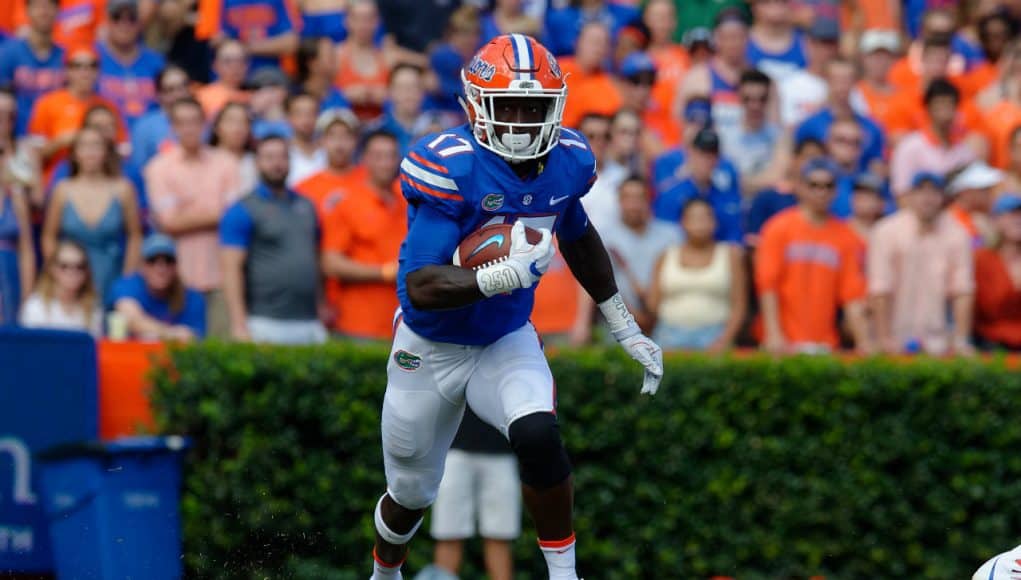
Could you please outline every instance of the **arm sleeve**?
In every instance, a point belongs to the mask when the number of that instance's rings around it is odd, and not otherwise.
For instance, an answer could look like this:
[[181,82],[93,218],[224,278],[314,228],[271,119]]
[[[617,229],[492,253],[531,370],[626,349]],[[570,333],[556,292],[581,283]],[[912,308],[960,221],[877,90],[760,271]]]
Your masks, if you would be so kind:
[[576,198],[572,200],[565,211],[559,224],[556,232],[559,239],[564,242],[571,242],[580,238],[585,232],[589,223],[588,217],[580,200]]
[[429,265],[447,265],[452,263],[453,255],[461,238],[460,229],[456,221],[435,207],[424,205],[417,209],[410,223],[404,246],[405,250],[400,265],[402,272],[409,273]]
[[250,215],[241,203],[235,203],[226,212],[220,222],[220,241],[222,246],[247,249],[250,245],[254,224]]

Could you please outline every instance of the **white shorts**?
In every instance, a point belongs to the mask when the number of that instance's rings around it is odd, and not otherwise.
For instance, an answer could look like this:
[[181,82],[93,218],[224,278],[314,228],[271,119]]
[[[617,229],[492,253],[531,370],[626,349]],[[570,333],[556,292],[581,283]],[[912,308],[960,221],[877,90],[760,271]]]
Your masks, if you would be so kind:
[[319,320],[284,320],[255,316],[250,316],[247,320],[247,328],[253,341],[258,342],[289,345],[322,344],[326,342],[328,338],[327,331]]
[[431,534],[435,540],[462,540],[474,537],[477,531],[482,538],[500,540],[514,540],[521,534],[521,498],[516,457],[509,454],[492,454],[468,452],[458,449],[451,449],[446,458],[446,467],[432,511]]
[[459,427],[466,401],[481,419],[507,436],[509,424],[528,414],[554,411],[554,388],[553,379],[534,327],[529,323],[487,346],[470,346],[436,342],[421,337],[399,321],[387,366],[388,382],[382,410],[382,437],[385,469],[389,493],[398,504],[410,509],[424,508],[434,503],[443,473],[445,457]]

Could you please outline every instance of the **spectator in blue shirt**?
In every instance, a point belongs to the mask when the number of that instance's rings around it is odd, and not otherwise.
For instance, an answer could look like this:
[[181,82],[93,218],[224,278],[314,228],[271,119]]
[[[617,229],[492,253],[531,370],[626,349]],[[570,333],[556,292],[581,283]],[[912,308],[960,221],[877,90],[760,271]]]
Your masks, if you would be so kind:
[[99,62],[98,92],[117,106],[129,129],[133,129],[138,119],[156,105],[156,90],[155,77],[166,65],[163,56],[139,42],[142,29],[139,19],[138,0],[107,0],[108,22],[106,40],[98,44]]
[[683,207],[693,198],[705,199],[714,209],[717,221],[715,236],[717,241],[726,241],[738,243],[742,242],[741,201],[739,181],[735,174],[721,169],[719,152],[720,148],[719,135],[711,128],[703,128],[696,134],[686,160],[679,174],[680,182],[659,194],[654,203],[655,218],[675,223],[679,221]]
[[[16,133],[19,137],[25,134],[35,100],[45,94],[63,87],[65,77],[64,50],[55,44],[53,34],[60,3],[56,0],[27,0],[26,12],[28,20],[28,32],[25,38],[15,37],[8,40],[0,48],[0,83],[12,87],[17,99],[18,116],[16,126]],[[13,10],[13,3],[8,3],[7,10]]]
[[112,288],[108,301],[114,310],[125,317],[130,335],[141,339],[190,341],[204,337],[206,329],[206,307],[202,294],[184,286],[177,272],[176,251],[173,241],[165,235],[156,233],[147,237],[142,246],[143,265],[138,272],[119,279]]
[[[656,198],[665,191],[674,187],[684,178],[683,169],[686,156],[684,147],[676,147],[666,151],[654,160],[652,166],[652,179],[654,191]],[[712,103],[707,97],[693,97],[686,103],[683,113],[684,122],[683,139],[685,146],[690,146],[694,138],[701,129],[712,125]],[[726,157],[721,157],[719,163],[720,171],[725,171],[736,180],[738,175],[736,167]]]
[[139,170],[144,169],[145,165],[164,148],[172,145],[176,141],[171,128],[168,113],[170,106],[176,101],[190,96],[189,77],[186,71],[179,66],[171,64],[158,73],[154,79],[157,91],[158,108],[152,110],[140,118],[135,124],[130,133],[131,143],[131,163]]
[[608,2],[604,0],[580,0],[567,7],[547,12],[544,45],[558,57],[572,54],[580,31],[585,24],[594,21],[603,22],[611,32],[612,37],[616,39],[621,28],[640,21],[640,13],[636,7]]
[[433,50],[430,56],[430,67],[436,78],[436,86],[430,95],[431,108],[449,112],[462,112],[458,98],[463,94],[463,85],[461,81],[461,70],[478,49],[480,45],[480,23],[478,10],[471,6],[463,6],[452,14],[445,33],[444,41]]
[[425,99],[424,71],[415,65],[400,64],[390,70],[388,92],[390,100],[386,103],[383,114],[374,122],[367,127],[366,134],[380,129],[396,135],[400,148],[400,154],[403,159],[416,139],[436,129],[432,127],[435,116],[422,112]]
[[275,67],[265,67],[253,72],[248,86],[252,89],[250,103],[251,111],[253,115],[252,134],[256,140],[269,135],[282,135],[290,139],[294,133],[288,121],[285,107],[288,96],[290,81],[283,71]]
[[885,138],[882,130],[873,120],[854,111],[851,105],[850,96],[857,78],[856,66],[851,61],[837,58],[827,64],[826,77],[829,93],[826,105],[816,113],[805,119],[795,132],[795,143],[810,138],[825,142],[829,130],[835,119],[854,117],[862,131],[862,146],[858,169],[878,174],[885,174],[882,166]]

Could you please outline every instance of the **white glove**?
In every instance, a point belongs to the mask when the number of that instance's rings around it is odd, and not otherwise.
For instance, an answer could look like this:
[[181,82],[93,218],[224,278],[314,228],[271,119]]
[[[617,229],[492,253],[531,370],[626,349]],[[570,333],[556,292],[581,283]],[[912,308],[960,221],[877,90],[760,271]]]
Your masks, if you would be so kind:
[[662,350],[656,343],[641,333],[638,333],[619,341],[624,350],[635,360],[645,367],[643,383],[641,394],[655,395],[658,390],[663,374]]
[[631,357],[642,365],[645,370],[641,394],[655,395],[658,390],[663,374],[662,350],[656,343],[642,333],[619,293],[598,305],[610,326],[610,330],[614,337]]
[[481,292],[488,297],[522,288],[528,288],[536,284],[548,268],[555,253],[550,230],[544,228],[538,229],[543,238],[534,245],[528,243],[523,222],[517,221],[512,225],[510,251],[508,257],[501,262],[479,269],[476,273],[476,279]]

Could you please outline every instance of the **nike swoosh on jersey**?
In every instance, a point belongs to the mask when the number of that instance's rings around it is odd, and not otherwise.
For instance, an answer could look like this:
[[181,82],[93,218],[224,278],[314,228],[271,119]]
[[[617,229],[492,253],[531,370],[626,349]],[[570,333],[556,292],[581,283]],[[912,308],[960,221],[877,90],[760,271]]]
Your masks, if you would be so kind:
[[502,246],[504,242],[504,234],[496,234],[488,239],[477,247],[466,259],[465,261],[469,260],[487,247],[494,244],[498,246]]
[[569,198],[569,194],[561,197],[551,197],[550,200],[549,204],[552,206],[557,204]]

